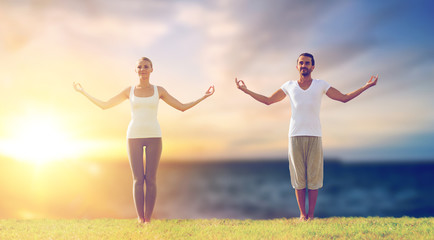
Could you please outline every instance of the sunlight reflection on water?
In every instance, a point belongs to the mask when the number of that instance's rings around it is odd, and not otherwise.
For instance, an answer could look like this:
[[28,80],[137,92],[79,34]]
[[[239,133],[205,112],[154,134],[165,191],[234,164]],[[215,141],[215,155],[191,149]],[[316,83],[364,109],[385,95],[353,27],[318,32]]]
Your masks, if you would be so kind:
[[[230,163],[172,163],[162,162],[157,176],[158,194],[154,214],[154,218],[212,218],[261,219],[298,217],[299,212],[293,190],[290,185],[288,166],[286,161]],[[132,179],[129,163],[61,162],[52,164],[44,168],[35,168],[20,162],[0,161],[0,168],[9,170],[0,175],[0,218],[136,218],[132,195]],[[433,163],[349,164],[325,161],[324,187],[320,190],[316,210],[316,217],[349,216],[401,216],[424,217],[434,215],[434,181],[432,181]]]

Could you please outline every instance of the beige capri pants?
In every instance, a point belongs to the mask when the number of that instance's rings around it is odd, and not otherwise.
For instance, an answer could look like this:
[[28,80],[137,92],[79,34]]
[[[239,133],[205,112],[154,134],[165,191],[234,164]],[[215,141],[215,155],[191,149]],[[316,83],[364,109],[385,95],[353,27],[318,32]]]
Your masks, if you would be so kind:
[[292,187],[295,189],[303,189],[307,188],[313,190],[320,189],[323,185],[323,153],[321,137],[313,136],[295,136],[289,138],[289,167]]

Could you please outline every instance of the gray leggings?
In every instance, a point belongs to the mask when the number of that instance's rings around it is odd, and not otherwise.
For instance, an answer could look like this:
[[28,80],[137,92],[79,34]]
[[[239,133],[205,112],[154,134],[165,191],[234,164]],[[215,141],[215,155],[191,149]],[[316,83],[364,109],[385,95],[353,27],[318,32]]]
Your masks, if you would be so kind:
[[[134,139],[128,139],[128,155],[133,177],[133,193],[134,201],[138,217],[142,220],[150,221],[155,204],[156,196],[156,174],[162,150],[162,142],[161,138],[136,138]],[[143,152],[144,146],[145,148],[146,169],[144,169]],[[146,184],[146,212],[144,212],[145,199],[144,188],[144,184]]]

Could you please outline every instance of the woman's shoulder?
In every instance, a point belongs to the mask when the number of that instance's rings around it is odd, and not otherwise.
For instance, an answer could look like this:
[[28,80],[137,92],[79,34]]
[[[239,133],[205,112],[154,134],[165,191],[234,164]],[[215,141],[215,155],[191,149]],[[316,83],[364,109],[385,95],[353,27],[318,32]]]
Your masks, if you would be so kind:
[[165,95],[167,94],[167,92],[165,88],[161,86],[157,85],[153,85],[156,86],[158,93],[158,94],[160,98]]
[[122,90],[121,94],[122,94],[128,98],[130,97],[130,93],[132,89],[134,86],[130,86],[126,87],[126,88]]

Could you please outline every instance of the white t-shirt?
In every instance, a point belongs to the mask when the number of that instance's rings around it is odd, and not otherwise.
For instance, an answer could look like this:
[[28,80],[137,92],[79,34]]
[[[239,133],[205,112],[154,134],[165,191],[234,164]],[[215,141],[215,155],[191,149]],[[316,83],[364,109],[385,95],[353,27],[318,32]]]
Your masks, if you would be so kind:
[[281,88],[290,99],[292,115],[291,113],[289,132],[289,136],[322,136],[321,127],[319,115],[320,115],[320,109],[322,96],[326,93],[330,86],[326,81],[322,80],[313,79],[311,84],[308,89],[304,90],[300,87],[297,81],[289,81],[283,84]]

